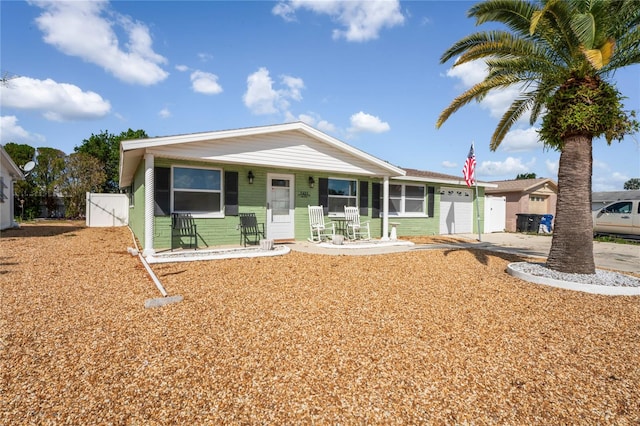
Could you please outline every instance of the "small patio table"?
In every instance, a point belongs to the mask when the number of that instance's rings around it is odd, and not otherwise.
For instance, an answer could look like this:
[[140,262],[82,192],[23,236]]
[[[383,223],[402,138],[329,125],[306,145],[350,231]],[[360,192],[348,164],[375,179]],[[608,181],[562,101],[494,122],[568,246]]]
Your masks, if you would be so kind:
[[336,223],[336,232],[346,237],[347,237],[347,225],[350,221],[343,217],[332,217],[331,220],[332,221]]

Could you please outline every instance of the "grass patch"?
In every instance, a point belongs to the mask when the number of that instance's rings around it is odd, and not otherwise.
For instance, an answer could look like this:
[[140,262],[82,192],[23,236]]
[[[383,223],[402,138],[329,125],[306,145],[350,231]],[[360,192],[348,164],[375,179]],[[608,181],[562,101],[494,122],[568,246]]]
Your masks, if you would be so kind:
[[640,245],[640,239],[631,239],[623,238],[619,236],[609,235],[599,235],[594,237],[594,241],[612,243],[623,244]]

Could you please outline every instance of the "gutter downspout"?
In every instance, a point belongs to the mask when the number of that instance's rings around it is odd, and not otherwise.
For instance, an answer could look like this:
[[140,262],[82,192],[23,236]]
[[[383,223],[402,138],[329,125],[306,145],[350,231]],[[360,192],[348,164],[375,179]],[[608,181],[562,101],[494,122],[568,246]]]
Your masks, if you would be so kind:
[[381,241],[390,241],[389,234],[388,209],[389,199],[389,180],[390,180],[389,176],[384,176],[383,185],[383,223],[382,236]]
[[154,207],[155,203],[154,196],[154,190],[155,186],[154,181],[154,154],[146,153],[144,157],[145,159],[145,186],[144,193],[145,197],[144,214],[144,248],[142,254],[143,256],[152,255],[155,253],[153,245],[154,239]]

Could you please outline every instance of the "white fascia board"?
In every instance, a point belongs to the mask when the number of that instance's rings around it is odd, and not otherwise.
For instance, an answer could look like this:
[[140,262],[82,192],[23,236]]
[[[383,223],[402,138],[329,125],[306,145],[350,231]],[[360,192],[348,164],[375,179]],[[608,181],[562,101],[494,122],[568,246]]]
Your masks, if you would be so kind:
[[204,133],[200,133],[154,138],[123,141],[121,144],[121,152],[124,152],[137,149],[146,149],[163,146],[193,142],[206,141],[211,141],[221,139],[258,135],[290,131],[301,131],[311,137],[333,146],[343,151],[360,158],[375,165],[388,172],[390,176],[398,175],[401,176],[405,174],[405,171],[336,139],[302,122],[295,122],[276,125],[210,132]]
[[[438,183],[450,185],[458,185],[467,186],[466,182],[462,179],[458,180],[451,179],[433,178],[422,177],[412,176],[398,176],[390,178],[393,180],[412,181],[416,182],[433,183]],[[499,185],[491,183],[485,182],[478,182],[478,187],[495,188]]]

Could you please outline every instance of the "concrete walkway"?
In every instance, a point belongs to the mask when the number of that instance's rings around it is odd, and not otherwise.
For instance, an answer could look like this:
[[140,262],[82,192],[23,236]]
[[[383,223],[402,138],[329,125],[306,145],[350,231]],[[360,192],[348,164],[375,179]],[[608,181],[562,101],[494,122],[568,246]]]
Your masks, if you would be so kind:
[[[415,250],[450,248],[473,248],[520,255],[528,257],[536,257],[544,259],[548,256],[552,239],[551,235],[531,235],[519,233],[493,233],[482,235],[479,242],[477,234],[459,234],[454,236],[466,240],[461,243],[434,244],[420,245],[390,245],[380,244],[376,247],[362,248],[329,248],[309,242],[297,242],[290,245],[292,250],[316,254],[335,255],[370,255],[401,252]],[[594,242],[594,257],[597,268],[626,272],[640,273],[640,245]]]
[[[548,256],[552,239],[551,235],[531,235],[519,233],[491,233],[481,235],[482,242],[477,240],[477,234],[456,235],[467,240],[478,248],[544,258]],[[607,269],[625,272],[640,273],[640,245],[634,244],[620,244],[593,241],[594,258],[597,268]]]

